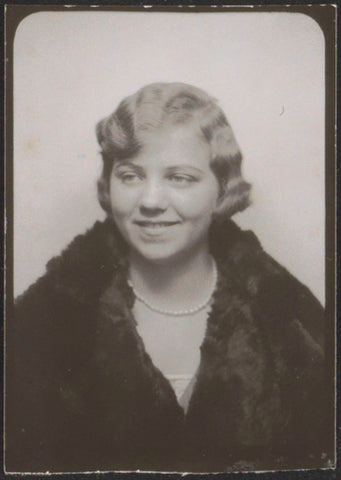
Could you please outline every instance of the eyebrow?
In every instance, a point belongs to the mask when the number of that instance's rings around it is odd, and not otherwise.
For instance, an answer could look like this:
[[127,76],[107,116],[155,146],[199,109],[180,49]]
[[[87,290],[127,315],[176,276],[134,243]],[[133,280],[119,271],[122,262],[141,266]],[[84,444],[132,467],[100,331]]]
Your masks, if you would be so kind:
[[[201,169],[196,167],[192,165],[184,164],[177,164],[179,165],[169,166],[164,170],[168,173],[178,172],[180,170],[193,170],[200,174],[204,172]],[[114,169],[124,168],[125,167],[129,167],[133,169],[137,172],[141,174],[145,171],[143,167],[134,163],[135,162],[129,161],[121,161],[123,162],[118,162],[114,164]]]
[[113,167],[114,167],[115,170],[125,167],[129,167],[140,173],[143,173],[144,171],[143,167],[142,167],[139,165],[135,164],[132,162],[128,162],[124,161],[126,162],[119,162],[115,163]]
[[203,173],[201,169],[191,165],[185,164],[180,164],[178,165],[177,165],[169,167],[166,168],[167,172],[171,172],[170,173],[180,170],[184,169],[185,170],[194,170],[199,173]]

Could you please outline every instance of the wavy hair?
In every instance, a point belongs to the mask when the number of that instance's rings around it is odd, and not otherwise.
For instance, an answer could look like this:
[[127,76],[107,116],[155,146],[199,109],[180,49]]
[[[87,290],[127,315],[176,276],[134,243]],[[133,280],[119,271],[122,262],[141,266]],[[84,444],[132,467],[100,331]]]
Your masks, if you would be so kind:
[[215,100],[201,89],[182,83],[155,83],[143,87],[134,94],[123,99],[115,111],[110,115],[99,122],[96,127],[97,140],[101,147],[101,153],[103,161],[103,167],[101,175],[98,181],[98,198],[102,207],[107,213],[111,213],[110,196],[110,179],[113,165],[115,161],[122,161],[136,155],[148,140],[147,134],[172,126],[193,126],[200,138],[208,143],[211,152],[210,165],[219,182],[220,188],[220,193],[215,214],[216,218],[230,216],[245,209],[250,203],[250,184],[243,179],[241,171],[242,155],[231,128],[224,113]]

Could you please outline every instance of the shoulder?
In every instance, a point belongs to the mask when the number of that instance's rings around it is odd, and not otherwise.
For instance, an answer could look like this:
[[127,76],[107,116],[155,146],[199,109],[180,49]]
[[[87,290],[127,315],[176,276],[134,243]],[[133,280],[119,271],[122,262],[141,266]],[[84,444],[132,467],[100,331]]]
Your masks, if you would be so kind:
[[49,260],[46,266],[45,274],[41,277],[16,299],[16,308],[32,303],[50,301],[54,298],[59,300],[63,297],[88,303],[98,296],[100,291],[111,279],[114,272],[119,266],[124,257],[124,248],[123,243],[113,223],[108,220],[102,222],[97,222],[83,234],[77,235],[67,247],[58,255]]
[[90,340],[96,325],[98,301],[101,294],[112,281],[114,273],[120,271],[120,264],[124,258],[120,241],[112,224],[106,221],[97,223],[82,235],[78,235],[64,250],[61,254],[51,259],[47,264],[45,274],[16,299],[13,314],[8,320],[7,337],[8,342],[13,344],[13,350],[24,352],[26,349],[39,351],[64,351],[68,342],[70,350],[74,348],[80,337],[84,345]]
[[259,240],[252,231],[244,231],[232,222],[218,226],[214,232],[215,238],[215,247],[219,264],[227,277],[232,278],[234,286],[252,308],[254,313],[265,329],[270,331],[274,338],[278,337],[280,341],[285,341],[290,335],[290,331],[294,331],[293,335],[315,346],[323,347],[324,327],[324,309],[308,288],[302,283],[283,266],[265,252]]

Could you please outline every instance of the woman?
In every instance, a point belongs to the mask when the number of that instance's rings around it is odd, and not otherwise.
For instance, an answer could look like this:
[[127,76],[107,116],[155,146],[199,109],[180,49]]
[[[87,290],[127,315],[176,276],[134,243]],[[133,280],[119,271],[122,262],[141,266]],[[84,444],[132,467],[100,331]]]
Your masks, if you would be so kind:
[[327,427],[328,391],[324,384],[323,310],[310,291],[265,253],[253,233],[240,230],[229,218],[248,206],[250,186],[241,177],[241,154],[225,115],[214,100],[204,92],[187,84],[151,84],[122,101],[114,113],[97,124],[97,137],[102,150],[103,171],[98,184],[99,200],[108,218],[74,240],[62,254],[48,263],[46,273],[17,300],[14,321],[8,321],[6,399],[6,471],[78,471],[109,470],[218,471],[322,467],[329,452]]

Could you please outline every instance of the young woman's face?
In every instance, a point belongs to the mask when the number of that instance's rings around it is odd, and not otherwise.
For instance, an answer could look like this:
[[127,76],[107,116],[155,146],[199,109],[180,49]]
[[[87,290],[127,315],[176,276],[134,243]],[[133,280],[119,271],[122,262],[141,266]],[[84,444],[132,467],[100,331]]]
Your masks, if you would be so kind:
[[143,149],[134,157],[127,161],[114,163],[111,178],[110,195],[113,217],[123,236],[134,251],[150,261],[164,262],[177,258],[183,258],[193,251],[207,248],[208,231],[219,194],[218,182],[210,167],[210,148],[188,129],[178,128],[171,131],[164,131],[151,135]]

